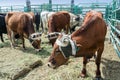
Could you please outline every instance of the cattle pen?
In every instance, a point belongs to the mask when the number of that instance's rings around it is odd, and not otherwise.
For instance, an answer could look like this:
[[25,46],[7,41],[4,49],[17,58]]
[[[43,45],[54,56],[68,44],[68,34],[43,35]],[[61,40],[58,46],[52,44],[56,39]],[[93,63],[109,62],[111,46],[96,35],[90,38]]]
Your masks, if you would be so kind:
[[[74,57],[70,57],[70,60],[64,65],[63,65],[56,69],[53,69],[49,68],[47,64],[48,62],[49,57],[53,48],[52,47],[48,42],[49,42],[48,38],[45,37],[45,34],[42,34],[41,38],[42,40],[41,44],[42,50],[39,52],[35,51],[29,41],[30,40],[25,39],[26,50],[25,51],[22,47],[21,40],[16,41],[18,42],[16,43],[21,45],[19,46],[14,49],[11,48],[7,34],[3,34],[4,42],[0,41],[0,80],[94,80],[95,74],[94,74],[96,69],[95,60],[94,58],[91,58],[86,67],[87,67],[87,73],[88,71],[87,77],[83,78],[77,76],[79,75],[82,68],[82,59],[81,57],[75,58]],[[102,75],[103,80],[119,80],[120,78],[120,24],[120,0],[112,0],[112,2],[110,3],[81,3],[77,5],[74,4],[73,0],[71,0],[71,4],[53,4],[50,2],[48,3],[50,4],[34,5],[30,4],[32,5],[27,4],[26,6],[24,5],[1,6],[0,7],[0,13],[6,13],[12,11],[28,12],[31,11],[35,13],[37,12],[48,11],[56,11],[54,12],[61,11],[67,11],[75,14],[76,15],[81,14],[84,16],[87,11],[91,10],[95,10],[99,11],[103,13],[104,19],[106,21],[107,29],[107,33],[105,39],[105,45],[101,60],[101,64],[100,68],[101,72],[101,77]],[[79,28],[79,26],[76,27]],[[42,29],[39,30],[42,31]],[[30,0],[26,0],[28,1]]]

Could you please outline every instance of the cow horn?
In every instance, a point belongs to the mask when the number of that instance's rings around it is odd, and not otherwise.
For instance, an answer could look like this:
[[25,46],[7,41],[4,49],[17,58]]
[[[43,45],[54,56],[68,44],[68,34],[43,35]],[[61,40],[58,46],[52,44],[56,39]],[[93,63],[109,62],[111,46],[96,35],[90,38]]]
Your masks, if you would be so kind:
[[40,39],[42,34],[42,32],[40,33],[34,33],[30,35],[30,38],[33,40]]

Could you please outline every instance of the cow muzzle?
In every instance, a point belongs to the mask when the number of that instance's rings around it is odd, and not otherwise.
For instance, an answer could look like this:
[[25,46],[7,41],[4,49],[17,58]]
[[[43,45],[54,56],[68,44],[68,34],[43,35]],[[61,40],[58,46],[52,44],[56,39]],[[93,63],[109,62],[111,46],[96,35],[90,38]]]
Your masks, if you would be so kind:
[[39,52],[43,49],[39,48],[41,49],[35,49],[35,51]]
[[48,65],[48,67],[55,69],[57,67],[49,62],[47,65]]
[[41,51],[41,46],[40,48],[41,41],[41,37],[42,33],[34,33],[30,35],[29,40],[32,45],[35,49],[37,51]]

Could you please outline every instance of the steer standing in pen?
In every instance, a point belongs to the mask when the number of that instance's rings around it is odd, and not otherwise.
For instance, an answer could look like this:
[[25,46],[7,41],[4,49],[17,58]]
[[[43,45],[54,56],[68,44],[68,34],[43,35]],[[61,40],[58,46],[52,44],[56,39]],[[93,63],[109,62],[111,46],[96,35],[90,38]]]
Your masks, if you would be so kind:
[[88,12],[87,12],[82,25],[81,27],[70,35],[65,35],[63,34],[59,35],[55,43],[49,59],[49,63],[48,66],[54,68],[56,68],[66,63],[68,60],[70,56],[81,57],[83,57],[83,68],[81,73],[80,76],[85,77],[86,77],[87,73],[86,67],[87,61],[87,59],[95,55],[95,54],[97,51],[95,63],[97,67],[96,74],[96,80],[100,80],[101,78],[101,73],[100,69],[101,57],[104,49],[104,45],[105,37],[107,31],[107,27],[102,15],[102,13],[95,11],[90,11]]
[[41,35],[41,33],[35,33],[35,32],[33,24],[33,20],[32,16],[28,13],[20,12],[11,12],[7,13],[7,14],[5,18],[6,24],[7,26],[8,36],[11,42],[11,47],[15,47],[15,39],[14,39],[16,36],[17,34],[17,38],[18,37],[22,39],[23,47],[25,50],[25,42],[24,38],[30,39],[29,40],[30,42],[34,48],[38,51],[42,50],[41,49],[40,45],[41,41],[40,37]]
[[50,41],[51,44],[52,42],[52,46],[53,46],[55,42],[57,37],[55,37],[53,38],[51,33],[56,32],[61,32],[64,28],[65,33],[67,34],[70,28],[70,17],[69,13],[65,11],[61,11],[61,12],[54,13],[50,18],[48,22],[48,33],[49,31],[48,37]]

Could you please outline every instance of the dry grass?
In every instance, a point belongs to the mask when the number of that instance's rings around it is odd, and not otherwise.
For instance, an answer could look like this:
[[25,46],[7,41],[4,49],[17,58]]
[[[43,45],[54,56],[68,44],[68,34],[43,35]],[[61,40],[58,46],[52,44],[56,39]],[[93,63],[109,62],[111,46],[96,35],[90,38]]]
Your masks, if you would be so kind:
[[[67,65],[64,65],[60,67],[59,68],[54,70],[50,68],[49,69],[47,65],[48,59],[48,58],[52,49],[52,48],[49,44],[45,43],[49,41],[43,37],[42,39],[43,45],[42,43],[43,50],[40,52],[35,52],[33,48],[30,44],[28,40],[26,40],[26,44],[27,50],[23,50],[21,47],[17,47],[17,49],[11,49],[9,44],[9,40],[7,40],[6,34],[5,36],[5,43],[1,43],[0,41],[0,76],[0,80],[11,80],[11,78],[21,70],[21,69],[26,68],[35,61],[40,60],[42,61],[43,65],[31,70],[25,75],[19,78],[18,80],[93,80],[94,76],[95,76],[95,72],[96,66],[94,62],[94,59],[90,59],[92,60],[87,64],[88,76],[89,77],[83,78],[85,79],[78,77],[80,72],[82,68],[82,58],[75,58],[71,57]],[[105,45],[105,49],[102,56],[102,62],[101,66],[102,76],[104,80],[119,80],[120,78],[120,60],[114,50],[113,47],[109,42],[108,37],[109,39],[109,34],[107,34],[106,39]]]

